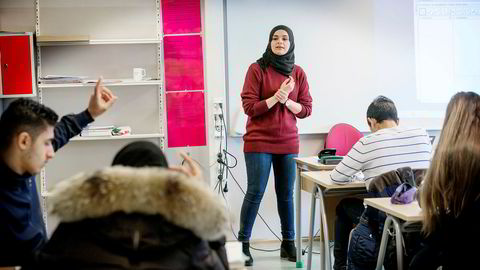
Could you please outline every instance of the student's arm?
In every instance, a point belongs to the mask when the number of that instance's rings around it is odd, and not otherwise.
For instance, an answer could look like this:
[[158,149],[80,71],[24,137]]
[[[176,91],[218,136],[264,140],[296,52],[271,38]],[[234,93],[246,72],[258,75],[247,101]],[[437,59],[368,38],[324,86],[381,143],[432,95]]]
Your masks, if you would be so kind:
[[335,168],[330,174],[330,177],[332,181],[338,184],[343,184],[348,183],[352,181],[352,176],[363,168],[363,162],[364,158],[360,152],[365,152],[362,151],[363,145],[358,141],[347,154],[339,164]]
[[299,85],[299,91],[298,96],[296,102],[290,99],[285,103],[286,107],[300,119],[305,118],[311,115],[312,111],[312,98],[309,92],[309,86],[305,72],[299,67],[295,67],[300,69],[299,75],[296,83]]
[[63,116],[60,121],[56,125],[54,131],[54,139],[52,142],[53,147],[55,151],[64,146],[69,140],[71,138],[79,134],[84,127],[90,123],[94,121],[94,120],[88,110],[86,110],[78,114],[71,114]]
[[64,116],[61,119],[56,125],[54,131],[54,139],[52,144],[55,151],[64,146],[69,140],[71,138],[79,134],[85,126],[94,121],[94,119],[102,114],[111,107],[117,98],[109,89],[103,86],[101,77],[97,82],[97,83],[93,93],[90,98],[88,108],[84,111],[78,114],[72,114]]

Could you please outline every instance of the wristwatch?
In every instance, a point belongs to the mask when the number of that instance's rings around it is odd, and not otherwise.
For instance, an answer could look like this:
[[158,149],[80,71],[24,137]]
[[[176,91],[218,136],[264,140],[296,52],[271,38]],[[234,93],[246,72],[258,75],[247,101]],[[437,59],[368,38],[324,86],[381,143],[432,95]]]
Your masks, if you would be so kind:
[[288,101],[289,101],[291,100],[287,98],[287,99],[284,104],[285,106],[289,106],[287,105]]

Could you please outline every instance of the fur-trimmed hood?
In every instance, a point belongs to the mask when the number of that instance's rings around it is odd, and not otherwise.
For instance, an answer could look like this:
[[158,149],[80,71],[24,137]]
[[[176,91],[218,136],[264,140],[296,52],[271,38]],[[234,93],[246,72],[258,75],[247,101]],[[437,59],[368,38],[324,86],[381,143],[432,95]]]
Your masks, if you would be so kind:
[[119,166],[114,166],[103,169],[90,174],[80,173],[56,185],[48,195],[49,209],[50,213],[59,217],[61,222],[73,222],[91,218],[100,218],[108,216],[116,212],[133,213],[152,215],[160,215],[169,222],[180,227],[190,230],[199,237],[206,240],[214,240],[224,236],[228,229],[230,217],[223,203],[201,180],[188,177],[184,174],[166,169],[156,168],[131,168]]

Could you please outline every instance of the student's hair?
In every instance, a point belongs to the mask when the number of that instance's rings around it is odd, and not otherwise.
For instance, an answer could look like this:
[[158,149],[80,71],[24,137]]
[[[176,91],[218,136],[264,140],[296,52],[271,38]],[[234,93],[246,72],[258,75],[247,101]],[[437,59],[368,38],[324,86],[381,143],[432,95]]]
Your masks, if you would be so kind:
[[33,100],[25,98],[20,98],[11,103],[1,116],[0,121],[0,153],[9,148],[14,137],[22,132],[26,132],[31,136],[33,141],[35,141],[39,134],[45,130],[49,126],[54,126],[58,119],[58,115],[51,109]]
[[379,123],[385,120],[393,120],[396,122],[398,122],[397,110],[393,101],[385,96],[378,96],[372,101],[367,110],[367,118],[371,118],[375,119]]
[[472,92],[459,92],[453,96],[448,105],[445,118],[438,145],[427,173],[422,190],[420,201],[424,214],[423,231],[427,236],[438,228],[441,223],[441,218],[446,215],[457,217],[478,197],[480,190],[477,183],[480,176],[480,96]]
[[129,144],[122,148],[116,155],[113,160],[112,165],[120,165],[132,167],[162,167],[167,168],[168,164],[167,160],[164,154],[160,148],[155,144],[151,142],[145,141],[137,141]]

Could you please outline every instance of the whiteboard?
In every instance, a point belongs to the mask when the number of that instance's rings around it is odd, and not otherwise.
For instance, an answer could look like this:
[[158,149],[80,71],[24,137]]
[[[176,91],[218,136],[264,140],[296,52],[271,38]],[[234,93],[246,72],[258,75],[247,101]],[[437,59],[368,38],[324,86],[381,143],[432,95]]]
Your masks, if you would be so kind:
[[448,100],[440,103],[426,103],[418,100],[416,90],[414,17],[414,2],[393,0],[291,1],[283,0],[271,1],[241,0],[226,0],[226,33],[228,90],[227,94],[229,131],[230,135],[237,136],[244,134],[247,117],[243,111],[240,95],[248,67],[262,55],[266,47],[270,30],[276,25],[283,24],[291,28],[295,37],[295,48],[296,64],[302,67],[306,72],[313,101],[312,115],[305,119],[298,119],[297,124],[300,134],[326,133],[335,124],[341,122],[350,123],[362,131],[368,131],[366,120],[366,108],[377,95],[384,95],[392,99],[396,104],[402,126],[416,126],[437,130],[441,128],[445,108]]

